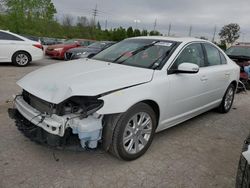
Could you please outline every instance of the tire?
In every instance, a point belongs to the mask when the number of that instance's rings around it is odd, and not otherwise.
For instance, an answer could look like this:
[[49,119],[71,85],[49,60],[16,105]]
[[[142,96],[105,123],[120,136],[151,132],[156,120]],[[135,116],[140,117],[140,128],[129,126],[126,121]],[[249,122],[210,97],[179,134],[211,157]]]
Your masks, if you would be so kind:
[[235,90],[235,86],[232,84],[230,84],[227,89],[225,93],[221,103],[219,107],[218,108],[218,112],[223,113],[225,113],[229,112],[232,106],[234,100]]
[[128,161],[134,160],[138,158],[144,154],[147,150],[151,144],[153,139],[157,123],[155,113],[150,106],[144,103],[139,103],[132,107],[126,112],[119,117],[119,119],[116,123],[112,139],[111,145],[109,151],[115,156],[120,159]]
[[19,51],[21,52],[16,52],[12,57],[12,62],[15,66],[24,67],[28,65],[31,61],[31,59],[30,55],[26,52],[25,52]]
[[[237,174],[236,179],[236,188],[249,188],[250,186],[250,166],[247,161],[242,154],[241,154],[238,166]],[[250,145],[250,134],[245,141],[243,147],[242,152],[246,151],[248,148],[249,143]]]
[[90,54],[86,57],[89,58],[91,58],[96,55],[94,54]]

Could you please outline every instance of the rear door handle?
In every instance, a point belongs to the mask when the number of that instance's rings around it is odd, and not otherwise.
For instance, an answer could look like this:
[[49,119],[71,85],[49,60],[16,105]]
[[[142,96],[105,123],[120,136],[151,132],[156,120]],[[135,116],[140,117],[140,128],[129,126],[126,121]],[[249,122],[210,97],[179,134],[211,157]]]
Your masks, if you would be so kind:
[[202,81],[207,81],[209,79],[205,76],[203,76],[199,79]]

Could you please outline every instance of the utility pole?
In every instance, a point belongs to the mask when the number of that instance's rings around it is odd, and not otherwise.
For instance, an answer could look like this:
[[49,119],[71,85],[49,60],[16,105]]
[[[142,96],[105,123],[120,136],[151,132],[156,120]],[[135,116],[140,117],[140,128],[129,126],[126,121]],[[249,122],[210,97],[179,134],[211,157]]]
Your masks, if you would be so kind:
[[192,25],[190,25],[189,32],[189,37],[191,37],[192,33]]
[[171,28],[172,26],[170,22],[168,30],[168,36],[170,36],[171,32]]
[[98,16],[98,14],[97,3],[95,6],[95,9],[92,9],[92,13],[94,22],[94,27],[96,24],[96,16]]
[[156,31],[157,19],[156,17],[154,24],[154,28],[153,31],[155,32]]
[[135,21],[134,19],[135,25],[135,29],[138,29],[138,24],[142,21],[137,19]]
[[105,30],[107,30],[107,20],[105,20]]
[[212,40],[212,42],[215,42],[215,38],[217,27],[215,24]]

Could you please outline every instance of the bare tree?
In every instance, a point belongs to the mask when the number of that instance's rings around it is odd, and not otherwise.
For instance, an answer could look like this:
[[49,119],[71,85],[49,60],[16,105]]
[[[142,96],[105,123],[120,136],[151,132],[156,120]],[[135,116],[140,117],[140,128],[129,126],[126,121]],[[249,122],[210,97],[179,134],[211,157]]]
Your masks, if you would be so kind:
[[64,27],[65,26],[69,27],[73,25],[74,18],[70,15],[64,15],[62,23]]
[[6,11],[6,0],[0,0],[0,13],[2,13]]
[[89,26],[89,22],[87,18],[83,16],[79,16],[81,17],[77,17],[77,25],[82,27],[86,27]]

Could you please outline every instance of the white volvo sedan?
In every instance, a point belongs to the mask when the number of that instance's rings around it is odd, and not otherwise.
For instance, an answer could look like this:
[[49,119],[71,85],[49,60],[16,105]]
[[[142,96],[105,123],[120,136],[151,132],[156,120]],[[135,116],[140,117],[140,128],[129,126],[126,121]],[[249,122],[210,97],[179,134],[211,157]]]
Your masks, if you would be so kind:
[[12,62],[14,65],[19,66],[26,66],[32,61],[39,60],[43,58],[43,47],[39,42],[33,41],[19,35],[6,31],[0,30],[0,62]]
[[207,41],[191,38],[143,37],[137,37],[124,40],[99,53],[91,59],[83,59],[47,66],[30,73],[16,83],[24,90],[14,98],[15,108],[9,110],[10,116],[16,119],[18,128],[33,140],[55,146],[66,144],[69,136],[77,135],[82,147],[87,148],[96,148],[99,142],[103,148],[119,158],[125,160],[133,160],[143,155],[149,147],[153,139],[155,133],[173,126],[209,110],[216,108],[222,113],[226,113],[230,110],[239,78],[240,68],[225,55],[223,51],[213,44]]

